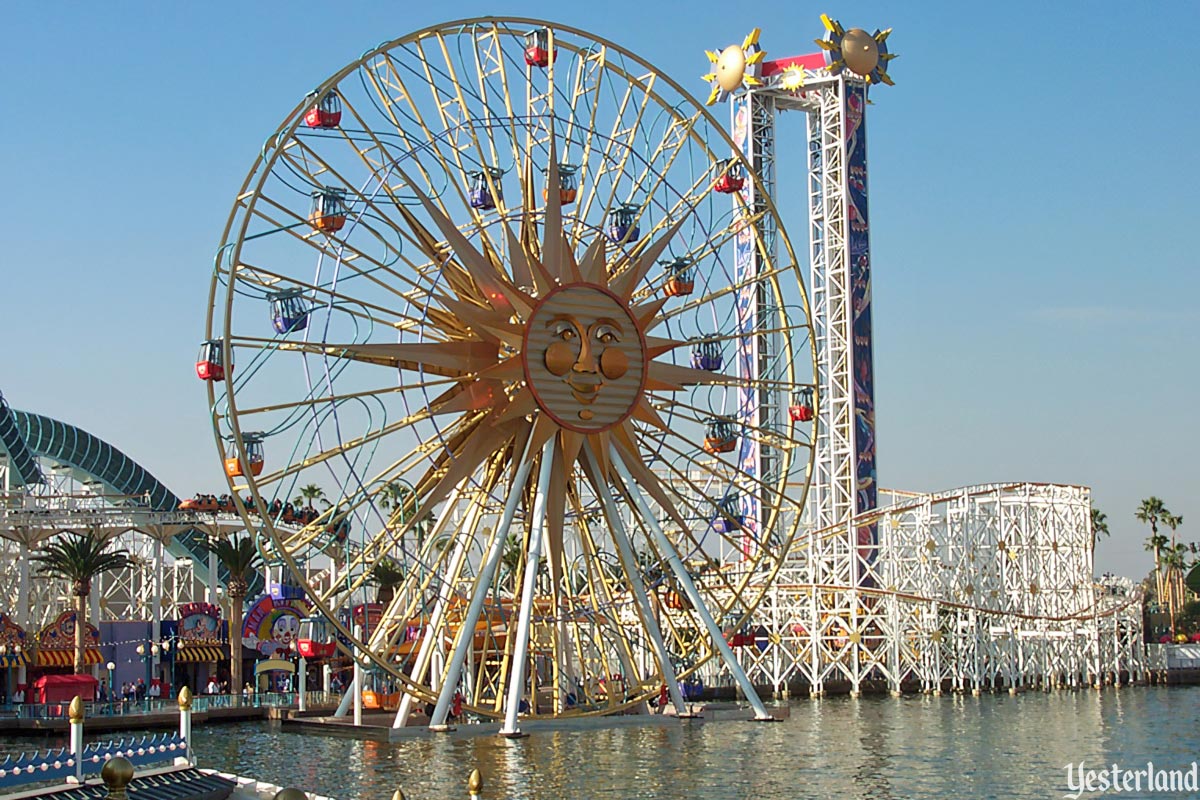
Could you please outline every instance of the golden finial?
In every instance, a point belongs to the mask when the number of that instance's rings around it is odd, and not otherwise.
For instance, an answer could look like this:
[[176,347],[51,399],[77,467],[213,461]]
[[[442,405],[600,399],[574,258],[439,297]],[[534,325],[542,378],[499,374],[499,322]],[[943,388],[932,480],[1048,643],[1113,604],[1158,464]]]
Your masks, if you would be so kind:
[[281,790],[274,795],[273,800],[308,800],[306,793],[296,788],[288,787]]
[[483,782],[481,774],[478,768],[472,770],[468,782],[468,787],[469,793],[472,798],[478,797],[482,791],[483,786]]
[[68,711],[69,719],[72,724],[80,724],[84,721],[85,715],[83,702],[80,696],[76,695],[70,703]]
[[105,763],[100,772],[101,778],[107,790],[106,800],[123,800],[127,797],[126,788],[134,776],[134,767],[128,759],[120,756],[116,756]]
[[190,711],[192,708],[193,696],[190,690],[186,685],[180,691],[177,699],[178,705],[181,711]]
[[405,796],[402,789],[397,788],[393,794],[392,800],[405,800]]

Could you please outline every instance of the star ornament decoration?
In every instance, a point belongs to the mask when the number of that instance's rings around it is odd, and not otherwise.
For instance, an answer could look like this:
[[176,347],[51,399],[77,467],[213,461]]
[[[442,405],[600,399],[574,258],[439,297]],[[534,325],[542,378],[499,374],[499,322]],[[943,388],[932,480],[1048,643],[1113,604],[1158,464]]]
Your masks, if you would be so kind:
[[[660,226],[658,238],[646,237],[632,247],[609,246],[605,232],[572,225],[564,219],[560,192],[547,191],[541,215],[532,208],[533,165],[527,164],[519,232],[500,219],[507,257],[500,255],[486,236],[473,243],[407,173],[396,172],[438,233],[431,231],[409,207],[397,206],[424,254],[441,273],[440,287],[429,292],[428,323],[418,343],[296,344],[297,348],[426,375],[445,376],[451,385],[421,412],[431,417],[454,417],[451,425],[443,427],[445,445],[431,454],[429,467],[414,485],[423,507],[433,507],[482,465],[527,454],[551,453],[554,460],[547,495],[561,505],[576,471],[596,487],[613,477],[613,458],[619,458],[639,486],[685,529],[689,526],[647,463],[639,442],[639,427],[669,429],[652,402],[651,392],[676,392],[690,386],[738,384],[737,377],[656,360],[687,342],[653,336],[667,298],[645,299],[644,281],[687,217]],[[561,569],[563,509],[548,508],[550,559]],[[559,186],[559,169],[552,139],[546,173],[547,186]],[[579,257],[571,240],[594,236]]]
[[893,29],[876,30],[874,34],[868,34],[865,30],[857,28],[847,30],[836,20],[831,19],[828,15],[822,14],[821,20],[826,30],[825,37],[814,41],[825,52],[826,68],[832,75],[838,75],[847,70],[861,77],[869,84],[883,83],[894,86],[894,82],[887,72],[888,63],[898,56],[888,52],[887,40]]
[[741,45],[731,45],[720,51],[705,51],[712,68],[702,79],[711,84],[711,90],[705,105],[710,105],[727,100],[730,95],[739,88],[750,88],[762,85],[759,75],[766,52],[759,47],[758,40],[761,32],[759,28],[755,28],[746,36]]

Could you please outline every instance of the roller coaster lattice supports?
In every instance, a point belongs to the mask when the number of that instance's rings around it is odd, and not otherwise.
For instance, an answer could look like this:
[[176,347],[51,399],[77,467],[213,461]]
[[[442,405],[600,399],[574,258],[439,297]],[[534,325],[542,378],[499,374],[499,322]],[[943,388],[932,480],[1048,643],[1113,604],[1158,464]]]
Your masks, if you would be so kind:
[[[787,566],[757,612],[752,642],[739,649],[744,668],[759,685],[770,685],[779,693],[805,688],[817,696],[829,690],[865,688],[929,692],[1040,689],[1116,685],[1143,680],[1147,667],[1144,655],[1140,591],[1123,578],[1094,579],[1089,518],[1090,496],[1087,488],[1039,484],[979,485],[941,494],[897,496],[894,504],[854,521],[877,523],[880,531],[879,555],[868,576],[876,583],[854,589],[821,581],[830,574],[829,551],[819,544],[839,538],[839,528],[816,532]],[[853,628],[855,607],[863,612]]]

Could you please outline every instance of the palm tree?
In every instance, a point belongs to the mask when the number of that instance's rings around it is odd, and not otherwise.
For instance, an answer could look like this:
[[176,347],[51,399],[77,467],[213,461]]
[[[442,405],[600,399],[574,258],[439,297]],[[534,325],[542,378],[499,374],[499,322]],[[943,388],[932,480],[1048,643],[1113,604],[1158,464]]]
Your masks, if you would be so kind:
[[38,562],[38,573],[67,579],[71,584],[72,593],[75,597],[75,615],[74,670],[76,674],[84,674],[85,668],[84,635],[87,623],[87,599],[90,594],[92,580],[102,573],[127,568],[130,563],[126,550],[106,551],[108,541],[93,531],[85,533],[67,532],[62,536],[44,543],[42,552],[32,557],[33,562]]
[[323,499],[325,494],[323,490],[315,484],[309,484],[300,488],[300,495],[304,501],[303,505],[313,506],[315,501]]
[[391,603],[396,589],[403,584],[405,576],[404,571],[398,563],[389,557],[385,556],[373,563],[367,583],[378,587],[377,602],[386,606]]
[[1176,608],[1182,604],[1182,573],[1187,563],[1188,547],[1184,544],[1175,544],[1167,548],[1163,556],[1163,563],[1167,570],[1168,584],[1168,601],[1173,638],[1176,633]]
[[[1173,600],[1178,592],[1178,598],[1177,602],[1182,603],[1182,571],[1186,558],[1181,554],[1178,560],[1178,567],[1167,565],[1168,591]],[[1183,521],[1182,515],[1176,515],[1165,513],[1162,518],[1162,523],[1171,529],[1170,546],[1166,552],[1170,553],[1178,551],[1181,546],[1177,544],[1176,530]]]
[[396,521],[402,524],[408,521],[416,509],[416,496],[412,488],[405,483],[398,481],[390,481],[381,488],[378,497],[379,504],[383,509],[391,512],[390,517]]
[[251,536],[244,536],[233,540],[223,538],[209,541],[206,545],[228,571],[229,575],[226,588],[230,603],[229,617],[231,690],[237,694],[243,684],[242,657],[242,626],[243,602],[249,590],[249,579],[261,567],[261,556]]
[[524,557],[524,543],[522,537],[515,533],[510,533],[506,539],[501,557],[502,583],[509,591],[515,593],[517,589],[516,578]]
[[1090,510],[1091,529],[1093,537],[1093,545],[1095,546],[1101,536],[1107,537],[1110,536],[1110,532],[1107,521],[1107,515],[1103,512],[1093,506]]
[[1167,542],[1166,537],[1160,537],[1158,533],[1158,523],[1166,516],[1170,514],[1162,500],[1154,495],[1141,501],[1139,508],[1135,512],[1135,518],[1141,522],[1149,524],[1151,528],[1151,535],[1148,539],[1145,549],[1154,552],[1155,560],[1155,571],[1157,598],[1161,603],[1163,592],[1163,585],[1161,571],[1161,559],[1163,548]]

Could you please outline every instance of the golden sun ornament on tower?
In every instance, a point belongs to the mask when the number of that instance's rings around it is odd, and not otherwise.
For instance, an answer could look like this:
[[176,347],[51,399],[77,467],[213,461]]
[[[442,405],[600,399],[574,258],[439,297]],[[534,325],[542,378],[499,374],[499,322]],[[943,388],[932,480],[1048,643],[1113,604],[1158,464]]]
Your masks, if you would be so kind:
[[701,78],[711,83],[711,90],[705,105],[711,105],[724,100],[732,93],[740,88],[750,88],[761,84],[757,73],[766,54],[757,44],[761,32],[759,28],[755,28],[746,36],[741,45],[731,45],[720,51],[706,51],[706,55],[713,66],[711,72]]
[[831,19],[828,15],[822,14],[821,19],[826,29],[826,36],[815,41],[826,53],[828,71],[835,76],[845,69],[861,77],[868,83],[895,85],[887,71],[888,63],[898,55],[888,52],[887,40],[893,29],[879,30],[869,35],[865,30],[857,28],[847,30],[836,20]]

